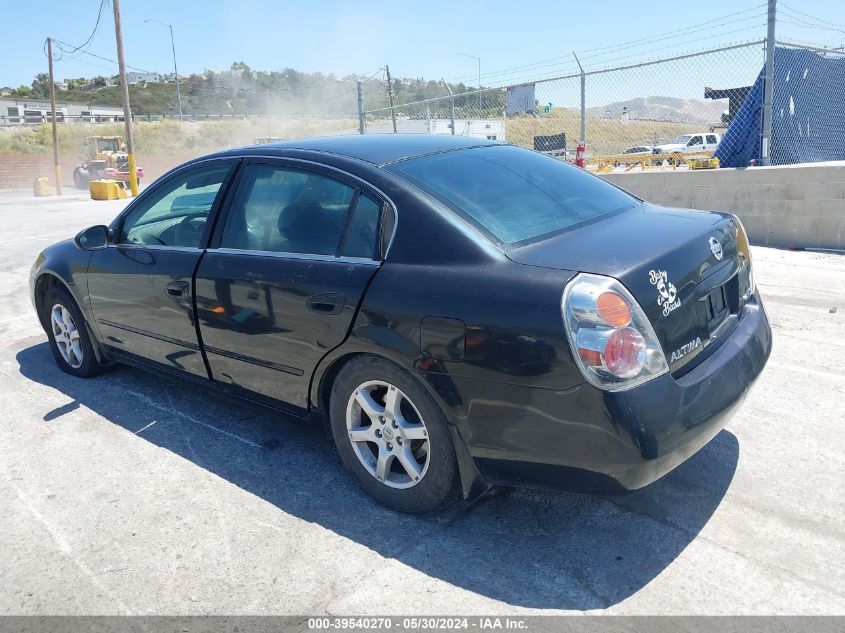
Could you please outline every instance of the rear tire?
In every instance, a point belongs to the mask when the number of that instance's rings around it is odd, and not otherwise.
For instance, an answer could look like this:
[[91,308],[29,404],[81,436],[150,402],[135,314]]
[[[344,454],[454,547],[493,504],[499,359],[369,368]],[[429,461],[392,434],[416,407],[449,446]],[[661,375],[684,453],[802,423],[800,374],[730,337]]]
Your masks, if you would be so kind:
[[85,319],[71,295],[63,286],[54,285],[47,292],[40,306],[41,317],[47,331],[50,348],[56,363],[61,370],[74,376],[86,378],[99,374],[103,369],[97,360],[89,334]]
[[380,503],[395,510],[412,513],[426,512],[442,508],[458,499],[458,471],[454,448],[446,420],[438,406],[410,373],[383,359],[368,356],[355,359],[342,368],[333,385],[330,400],[330,420],[333,437],[343,463],[364,491]]

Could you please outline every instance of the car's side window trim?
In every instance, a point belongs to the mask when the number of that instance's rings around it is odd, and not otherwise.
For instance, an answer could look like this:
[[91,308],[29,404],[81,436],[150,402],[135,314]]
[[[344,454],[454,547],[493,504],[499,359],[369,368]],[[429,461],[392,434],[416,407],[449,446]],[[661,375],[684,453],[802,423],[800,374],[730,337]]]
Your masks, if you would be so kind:
[[[214,229],[207,248],[228,252],[238,252],[259,255],[288,256],[301,260],[303,256],[318,259],[329,257],[333,261],[368,261],[379,263],[385,258],[395,235],[398,216],[395,205],[383,192],[368,182],[355,175],[335,167],[312,161],[287,157],[255,156],[242,157],[236,181],[232,183],[217,216]],[[223,231],[242,182],[242,177],[248,166],[255,164],[265,164],[304,170],[337,180],[355,189],[355,193],[349,207],[343,233],[335,256],[315,255],[296,253],[235,249],[221,247]],[[354,208],[361,194],[365,194],[378,201],[391,212],[393,230],[386,243],[381,232],[386,214],[383,210],[381,214],[378,239],[380,259],[342,257],[337,255],[342,247]]]
[[218,247],[210,250],[216,253],[225,253],[241,255],[248,255],[258,257],[269,257],[278,259],[320,261],[346,263],[363,264],[375,266],[379,266],[382,261],[368,258],[300,253],[272,251],[267,251],[222,247]]
[[340,258],[346,243],[349,230],[353,217],[357,209],[362,193],[360,189],[356,188],[355,192],[347,210],[347,214],[335,255]]
[[228,218],[230,209],[240,187],[247,164],[247,161],[238,158],[238,164],[231,174],[226,191],[219,201],[219,206],[216,211],[205,245],[206,249],[216,248],[219,244],[223,229]]
[[160,181],[156,181],[155,185],[146,189],[121,212],[109,227],[112,231],[115,240],[119,239],[127,216],[139,205],[161,188],[190,170],[199,169],[217,164],[232,164],[218,191],[209,213],[209,220],[206,224],[202,237],[198,246],[194,247],[137,244],[114,242],[108,246],[118,246],[122,248],[149,248],[173,250],[200,251],[208,247],[214,225],[220,213],[236,173],[238,173],[241,161],[240,157],[223,157],[197,161],[176,168],[167,173]]
[[389,202],[385,201],[383,203],[380,221],[378,246],[379,250],[378,255],[381,262],[386,258],[388,250],[396,235],[397,219],[395,211],[391,206]]

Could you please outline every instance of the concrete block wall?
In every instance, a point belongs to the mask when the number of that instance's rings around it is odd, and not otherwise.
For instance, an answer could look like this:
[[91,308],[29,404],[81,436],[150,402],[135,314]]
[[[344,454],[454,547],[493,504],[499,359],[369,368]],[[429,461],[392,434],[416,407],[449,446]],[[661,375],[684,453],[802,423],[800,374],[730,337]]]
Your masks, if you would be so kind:
[[746,228],[752,243],[762,245],[845,249],[845,161],[784,166],[708,170],[602,174],[604,178],[646,200],[660,205],[707,210],[729,211],[739,216]]

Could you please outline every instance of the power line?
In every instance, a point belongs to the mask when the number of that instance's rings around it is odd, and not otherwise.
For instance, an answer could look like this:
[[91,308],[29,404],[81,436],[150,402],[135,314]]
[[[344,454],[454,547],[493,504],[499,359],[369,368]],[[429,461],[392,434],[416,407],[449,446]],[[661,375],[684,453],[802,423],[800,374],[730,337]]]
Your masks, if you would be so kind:
[[[76,59],[81,54],[86,52],[83,48],[90,44],[99,27],[103,10],[108,0],[101,0],[101,1],[94,27],[91,33],[84,43],[75,47],[66,43],[63,44],[73,49],[68,51],[63,48],[62,43],[53,38],[53,43],[58,44],[58,56],[54,55],[53,60],[58,61],[64,59],[65,55],[72,55],[78,53],[71,59]],[[47,43],[45,40],[44,50],[45,56],[48,55],[47,48]]]
[[830,26],[834,27],[845,28],[845,24],[839,24],[827,21],[812,15],[808,13],[803,12],[792,7],[788,4],[781,2],[780,6],[788,11],[811,19],[814,21]]
[[[717,28],[723,28],[729,24],[717,24],[701,28],[697,28],[688,33],[679,33],[676,35],[669,35],[665,37],[658,37],[646,43],[618,47],[604,53],[599,53],[592,55],[586,55],[580,58],[583,60],[592,59],[604,56],[633,48],[640,48],[648,44],[684,37]],[[767,14],[763,12],[739,20],[735,20],[730,23],[731,26],[741,22],[746,22],[750,20],[757,20]],[[708,35],[707,37],[691,41],[698,41],[726,35],[739,31],[735,31],[723,32]],[[744,30],[750,28],[755,28],[759,25],[755,24],[738,30]],[[673,46],[678,46],[686,44],[688,40]]]
[[[105,61],[118,66],[118,62],[112,59],[99,55],[90,52],[86,50],[80,50],[79,52],[101,60]],[[126,67],[139,72],[150,74],[158,74],[147,70],[129,65],[127,63]],[[58,43],[62,47],[67,46],[72,48],[72,45],[62,41],[56,39],[52,39],[54,43]]]
[[[787,17],[794,21],[780,19],[777,21],[802,28],[806,28],[831,31],[845,33],[842,27],[844,25],[839,25],[812,17],[805,13],[795,11],[784,4],[783,9]],[[814,20],[816,23],[810,22],[799,17],[800,15],[807,16]]]
[[[481,75],[482,78],[500,75],[510,73],[518,70],[527,69],[547,63],[571,58],[571,53],[567,55],[549,58],[520,66],[509,68],[502,70],[485,73]],[[449,78],[449,81],[456,81],[462,79],[476,78],[477,74],[472,75],[463,75]]]
[[[535,83],[563,75],[575,77],[579,74],[576,67],[554,74],[548,73],[543,77],[531,76],[529,77],[503,78],[503,83],[514,84],[520,83],[523,81]],[[666,51],[670,51],[679,47],[677,46],[692,44],[698,42],[710,40],[713,36],[705,36],[705,37],[688,40],[682,43],[677,43],[646,51],[642,51],[637,54],[637,58],[643,61],[647,61],[649,55]],[[630,54],[610,59],[599,60],[600,68],[605,68],[610,64],[619,61],[633,62],[632,56]],[[723,35],[728,35],[759,28],[762,28],[765,24],[754,25],[723,33]],[[701,53],[706,54],[707,50]],[[591,73],[588,69],[587,74]]]
[[107,0],[101,0],[99,9],[95,24],[93,29],[91,33],[84,43],[70,51],[61,51],[65,54],[73,54],[87,46],[93,39],[99,27],[104,7],[107,3]]
[[799,27],[800,28],[815,30],[821,30],[841,33],[845,33],[845,30],[836,28],[819,25],[814,25],[803,22],[801,23],[789,20],[779,19],[778,22],[780,24],[786,24]]
[[110,67],[100,64],[82,59],[78,59],[74,58],[74,62],[79,64],[83,64],[90,67],[108,71],[112,70]]
[[[764,16],[767,13],[759,11],[767,4],[761,4],[744,10],[724,15],[692,26],[656,34],[646,37],[617,44],[584,50],[583,53],[596,53],[598,54],[582,56],[582,59],[595,58],[623,50],[646,46],[653,43],[687,36],[691,32],[695,33],[731,25]],[[535,62],[494,72],[482,74],[481,78],[509,74],[513,71],[532,68],[539,65],[559,60],[571,59],[571,54],[553,57]],[[463,75],[450,78],[451,81],[473,78],[477,75]],[[736,21],[730,19],[755,11],[759,13]],[[727,33],[720,33],[709,36],[714,37]],[[597,53],[600,51],[607,51],[604,53]]]
[[[561,68],[561,72],[565,72],[563,68],[576,68],[576,66],[571,64],[569,67],[561,67],[560,63],[548,63],[536,62],[531,64],[483,74],[481,78],[489,80],[492,78],[512,75],[531,70],[537,70],[554,67]],[[464,78],[469,78],[469,75],[456,78],[451,78],[450,81],[455,81]],[[565,59],[565,57],[560,58],[552,58],[543,61],[551,61],[555,59]],[[571,57],[571,54],[567,57]]]
[[[712,35],[692,40],[688,40],[680,44],[674,44],[643,52],[639,55],[645,56],[654,53],[677,48],[678,46],[692,44],[698,42],[712,40]],[[754,29],[758,29],[764,27],[765,23],[754,25],[723,33],[720,35],[729,35]],[[606,66],[608,64],[623,60],[630,60],[630,56],[626,55],[624,56],[606,60],[601,60],[599,63]]]

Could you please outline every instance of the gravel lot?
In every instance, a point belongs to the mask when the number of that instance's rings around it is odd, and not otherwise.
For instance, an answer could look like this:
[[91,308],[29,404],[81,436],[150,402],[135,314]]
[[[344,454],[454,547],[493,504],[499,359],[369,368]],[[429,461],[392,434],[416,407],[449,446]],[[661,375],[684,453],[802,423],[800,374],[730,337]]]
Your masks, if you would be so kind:
[[385,510],[360,493],[343,471],[330,443],[319,430],[271,416],[171,380],[124,368],[84,382],[56,369],[29,300],[28,272],[38,250],[87,226],[112,219],[126,202],[91,202],[75,191],[60,198],[36,199],[24,194],[0,194],[0,342],[0,614],[497,614],[568,611],[637,614],[845,614],[845,256],[754,248],[756,277],[774,329],[775,347],[768,366],[733,423],[692,459],[653,486],[630,496],[607,498],[521,490],[439,516],[409,517]]

